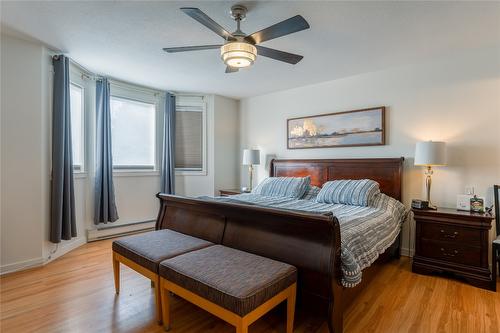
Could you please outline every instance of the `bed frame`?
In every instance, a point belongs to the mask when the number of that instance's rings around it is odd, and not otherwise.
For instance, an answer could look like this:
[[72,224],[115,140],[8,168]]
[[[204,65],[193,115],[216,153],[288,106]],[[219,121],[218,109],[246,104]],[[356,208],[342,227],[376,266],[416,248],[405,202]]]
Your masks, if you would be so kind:
[[[400,236],[396,241],[373,265],[363,271],[363,282],[354,288],[345,288],[341,285],[340,254],[340,227],[337,219],[331,213],[323,214],[316,214],[248,205],[181,197],[172,195],[158,194],[161,204],[156,226],[157,229],[171,229],[205,239],[213,239],[214,234],[223,224],[224,230],[220,240],[221,244],[291,264],[297,267],[299,272],[298,289],[298,302],[325,312],[330,332],[341,333],[343,329],[343,311],[354,299],[375,274],[380,264],[395,256],[399,258],[400,246]],[[338,179],[359,179],[368,178],[379,182],[381,192],[401,201],[402,186],[403,158],[376,158],[372,159],[345,159],[271,160],[270,176],[311,176],[312,185],[320,186],[328,181]]]

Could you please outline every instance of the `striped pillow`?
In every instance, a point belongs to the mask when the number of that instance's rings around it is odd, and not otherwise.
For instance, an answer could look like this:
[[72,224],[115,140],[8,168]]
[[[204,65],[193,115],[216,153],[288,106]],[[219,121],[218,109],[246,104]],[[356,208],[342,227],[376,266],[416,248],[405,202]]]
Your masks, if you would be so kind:
[[310,177],[308,176],[306,177],[272,177],[264,179],[261,183],[256,186],[252,192],[252,193],[261,195],[265,196],[280,197],[297,198],[301,198],[309,187],[310,185]]
[[301,198],[303,200],[316,200],[316,198],[321,189],[322,188],[320,188],[316,186],[309,186],[305,193],[304,194]]
[[359,206],[370,206],[376,195],[380,193],[379,184],[373,180],[367,179],[363,179],[361,180],[337,180],[326,182],[323,186],[317,197],[316,202],[323,203],[335,203]]

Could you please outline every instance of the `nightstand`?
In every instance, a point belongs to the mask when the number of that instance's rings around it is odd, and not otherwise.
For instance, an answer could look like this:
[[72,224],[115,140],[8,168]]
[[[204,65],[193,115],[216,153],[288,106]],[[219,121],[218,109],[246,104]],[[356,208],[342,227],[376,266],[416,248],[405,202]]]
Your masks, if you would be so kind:
[[219,190],[220,196],[228,196],[240,194],[245,193],[239,189],[222,189],[224,190]]
[[445,272],[452,273],[463,278],[469,283],[475,286],[486,289],[492,289],[492,278],[489,266],[488,251],[490,247],[489,234],[493,217],[488,214],[481,214],[459,211],[453,209],[439,208],[435,210],[423,210],[413,209],[416,226],[415,256],[413,258],[412,271],[417,273],[428,274],[436,272]]

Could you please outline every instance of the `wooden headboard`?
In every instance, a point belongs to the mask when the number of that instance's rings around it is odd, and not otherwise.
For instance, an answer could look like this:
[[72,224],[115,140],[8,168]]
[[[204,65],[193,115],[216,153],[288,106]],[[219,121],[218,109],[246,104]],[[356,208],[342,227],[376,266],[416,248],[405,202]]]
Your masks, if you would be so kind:
[[271,160],[270,177],[300,177],[311,176],[311,185],[321,186],[327,181],[339,179],[371,179],[377,181],[380,185],[381,192],[394,198],[401,201],[402,191],[402,179],[403,165],[404,157],[398,158],[381,158],[359,159],[289,159],[283,160],[275,159]]

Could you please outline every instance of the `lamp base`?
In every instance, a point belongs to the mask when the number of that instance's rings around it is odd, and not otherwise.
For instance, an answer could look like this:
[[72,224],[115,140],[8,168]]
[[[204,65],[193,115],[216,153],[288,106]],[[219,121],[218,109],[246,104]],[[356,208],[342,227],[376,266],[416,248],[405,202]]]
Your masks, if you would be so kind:
[[430,196],[432,180],[431,177],[433,173],[432,168],[429,164],[425,173],[426,177],[426,195],[428,203],[428,209],[433,210],[437,210],[437,207],[431,203]]
[[253,165],[250,164],[249,167],[249,185],[247,189],[249,193],[250,191],[251,193],[253,186]]

